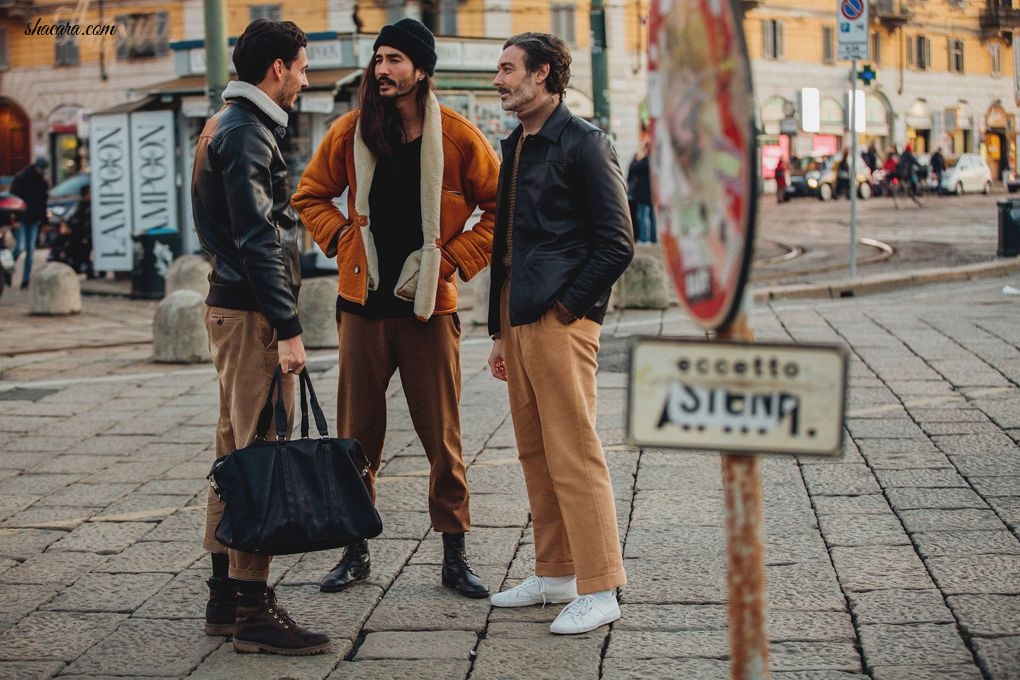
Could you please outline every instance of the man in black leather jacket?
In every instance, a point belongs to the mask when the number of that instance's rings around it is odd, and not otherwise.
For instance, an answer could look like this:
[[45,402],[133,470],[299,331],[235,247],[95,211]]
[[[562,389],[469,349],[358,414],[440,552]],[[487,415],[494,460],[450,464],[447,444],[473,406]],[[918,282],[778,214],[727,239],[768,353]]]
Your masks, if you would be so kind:
[[515,587],[492,596],[492,604],[503,608],[569,601],[549,628],[555,634],[576,634],[592,630],[621,617],[615,590],[626,582],[620,548],[612,486],[601,443],[595,431],[597,355],[600,331],[612,286],[633,257],[633,237],[625,184],[611,140],[603,131],[572,114],[563,101],[571,59],[565,42],[549,34],[523,33],[506,41],[495,81],[504,110],[515,111],[521,124],[503,143],[493,251],[489,328],[495,342],[488,362],[494,377],[507,381],[511,411],[532,514],[536,557],[535,574]]
[[[223,92],[224,107],[207,122],[197,145],[192,183],[194,220],[202,247],[213,261],[205,321],[220,386],[220,411],[216,437],[216,458],[251,444],[256,434],[258,415],[277,365],[282,369],[288,414],[293,417],[295,375],[306,363],[296,299],[300,282],[297,251],[298,226],[289,202],[287,168],[277,141],[287,134],[288,112],[295,106],[299,93],[307,87],[306,35],[294,23],[256,20],[239,36],[232,54],[239,80],[231,82]],[[208,498],[204,547],[212,553],[213,577],[210,581],[205,627],[206,633],[232,635],[235,651],[300,655],[326,652],[330,647],[329,637],[300,628],[276,602],[274,591],[267,583],[271,557],[229,550],[215,539],[215,531],[223,512],[223,503],[211,490]]]

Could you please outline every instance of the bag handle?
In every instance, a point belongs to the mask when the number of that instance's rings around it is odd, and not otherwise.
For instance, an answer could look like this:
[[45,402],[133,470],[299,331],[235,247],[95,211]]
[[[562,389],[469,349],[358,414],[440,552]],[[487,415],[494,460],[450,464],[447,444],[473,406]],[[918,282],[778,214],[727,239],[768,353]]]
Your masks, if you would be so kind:
[[[256,432],[256,439],[265,439],[268,433],[271,421],[275,418],[277,438],[281,440],[285,439],[287,435],[286,429],[287,417],[283,396],[283,388],[282,371],[279,365],[277,365],[268,389],[265,404],[260,412]],[[273,394],[275,388],[277,396],[275,406],[273,402]]]
[[307,438],[309,434],[309,430],[308,409],[306,401],[306,385],[310,401],[312,414],[320,437],[325,438],[329,437],[327,422],[319,403],[306,368],[299,374],[302,420],[301,418],[301,438]]

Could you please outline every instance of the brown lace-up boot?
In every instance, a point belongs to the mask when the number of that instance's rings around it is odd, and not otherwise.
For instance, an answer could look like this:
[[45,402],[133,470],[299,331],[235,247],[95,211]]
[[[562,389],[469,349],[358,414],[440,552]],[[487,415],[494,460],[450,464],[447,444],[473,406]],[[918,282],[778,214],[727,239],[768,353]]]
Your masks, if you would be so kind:
[[210,594],[206,607],[204,631],[209,635],[233,635],[235,624],[238,600],[238,591],[237,584],[233,579],[218,577],[212,577],[207,582]]
[[331,645],[330,638],[324,634],[311,632],[300,627],[277,602],[274,589],[268,587],[261,595],[242,594],[239,600],[233,643],[234,650],[241,653],[253,653],[264,652],[285,655],[309,655],[327,652]]

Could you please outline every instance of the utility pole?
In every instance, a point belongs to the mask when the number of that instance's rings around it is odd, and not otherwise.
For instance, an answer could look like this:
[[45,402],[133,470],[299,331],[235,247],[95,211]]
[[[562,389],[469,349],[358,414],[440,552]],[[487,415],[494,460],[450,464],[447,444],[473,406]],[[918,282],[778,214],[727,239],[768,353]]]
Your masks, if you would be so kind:
[[226,49],[227,45],[224,0],[204,0],[205,45],[206,61],[206,87],[209,104],[210,115],[219,110],[223,103],[221,96],[223,90],[226,86],[229,78],[229,71],[226,59]]
[[595,123],[606,132],[610,132],[610,106],[608,94],[608,65],[606,43],[605,0],[591,0],[590,13],[592,89]]

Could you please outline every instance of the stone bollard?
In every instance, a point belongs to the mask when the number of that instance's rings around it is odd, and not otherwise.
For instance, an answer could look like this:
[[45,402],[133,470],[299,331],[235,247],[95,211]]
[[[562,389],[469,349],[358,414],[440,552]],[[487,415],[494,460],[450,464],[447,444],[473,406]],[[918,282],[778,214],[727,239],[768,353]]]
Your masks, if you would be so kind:
[[164,298],[157,307],[153,323],[153,361],[161,363],[199,363],[211,361],[208,338],[204,317],[206,307],[203,295],[193,290],[177,290]]
[[650,309],[667,309],[670,304],[670,286],[660,251],[654,252],[648,247],[638,247],[632,262],[618,282],[616,288],[616,305],[621,308]]
[[303,280],[298,298],[299,316],[303,331],[301,338],[305,347],[314,349],[338,347],[338,338],[336,320],[337,280],[334,275]]
[[33,315],[67,315],[80,313],[82,309],[80,287],[78,276],[70,266],[59,262],[38,263],[39,267],[33,271],[30,281],[31,304],[29,313]]
[[165,278],[165,292],[167,296],[171,293],[178,290],[192,290],[198,292],[204,297],[208,295],[209,287],[208,277],[212,269],[210,263],[201,255],[183,255],[174,260],[168,269]]

